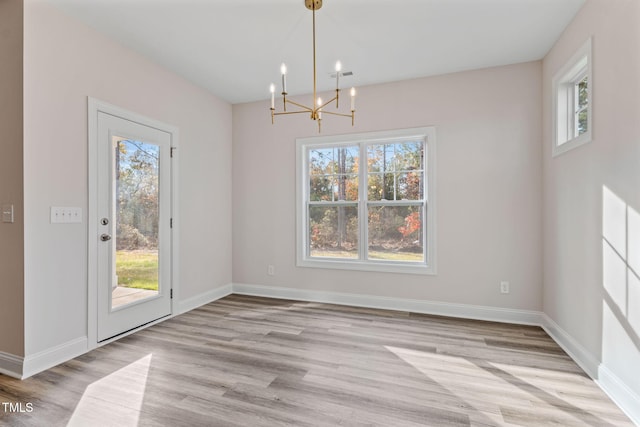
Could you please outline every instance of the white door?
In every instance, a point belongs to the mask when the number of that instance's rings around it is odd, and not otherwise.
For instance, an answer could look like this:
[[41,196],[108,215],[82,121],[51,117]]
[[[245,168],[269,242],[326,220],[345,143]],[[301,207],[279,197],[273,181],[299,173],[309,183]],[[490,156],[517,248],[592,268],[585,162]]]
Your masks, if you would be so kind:
[[97,341],[105,340],[171,314],[171,134],[167,132],[110,114],[98,110],[97,125],[97,235],[93,236],[97,245],[97,296],[98,302]]

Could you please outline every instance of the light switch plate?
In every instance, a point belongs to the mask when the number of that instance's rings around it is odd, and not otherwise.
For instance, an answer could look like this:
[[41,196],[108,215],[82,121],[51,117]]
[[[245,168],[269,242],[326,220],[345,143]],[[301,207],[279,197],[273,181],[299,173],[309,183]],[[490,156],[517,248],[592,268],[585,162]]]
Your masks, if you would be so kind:
[[51,223],[82,223],[82,208],[76,207],[51,207],[51,211],[50,216]]
[[5,223],[13,223],[14,221],[14,206],[11,204],[3,204],[2,207],[2,222]]

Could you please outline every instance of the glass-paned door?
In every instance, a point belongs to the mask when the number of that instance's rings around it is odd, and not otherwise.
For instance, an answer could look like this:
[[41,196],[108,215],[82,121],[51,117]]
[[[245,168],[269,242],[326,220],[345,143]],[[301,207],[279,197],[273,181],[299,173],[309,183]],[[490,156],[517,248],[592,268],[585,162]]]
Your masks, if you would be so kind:
[[170,226],[171,170],[170,161],[171,135],[157,129],[115,116],[100,112],[98,116],[98,196],[99,200],[98,273],[98,340],[102,341],[171,314],[171,282],[171,231]]

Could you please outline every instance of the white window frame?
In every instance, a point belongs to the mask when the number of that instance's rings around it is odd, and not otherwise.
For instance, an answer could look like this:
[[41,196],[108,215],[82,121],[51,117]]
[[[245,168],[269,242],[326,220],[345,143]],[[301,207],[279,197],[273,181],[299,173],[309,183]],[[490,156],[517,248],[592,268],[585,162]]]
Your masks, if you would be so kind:
[[[591,142],[593,130],[593,89],[592,56],[592,40],[590,37],[585,43],[555,75],[552,80],[553,118],[553,140],[552,153],[553,157],[557,156],[578,147]],[[588,89],[587,128],[586,132],[578,135],[577,85],[587,76]]]
[[[300,138],[296,139],[296,232],[297,266],[303,267],[401,273],[436,275],[436,135],[434,126],[415,128],[354,134]],[[424,140],[426,154],[425,172],[423,179],[425,184],[423,209],[426,217],[423,228],[426,255],[423,262],[352,259],[320,258],[309,256],[308,215],[307,203],[309,198],[308,171],[308,152],[310,148],[319,147],[351,145],[360,145],[360,159],[366,158],[366,147],[373,144],[398,142],[409,138]],[[358,211],[359,219],[359,254],[364,254],[368,246],[367,235],[367,211],[368,207],[366,191],[367,169],[359,171]],[[350,205],[354,202],[344,202]],[[372,202],[377,205],[381,202]]]

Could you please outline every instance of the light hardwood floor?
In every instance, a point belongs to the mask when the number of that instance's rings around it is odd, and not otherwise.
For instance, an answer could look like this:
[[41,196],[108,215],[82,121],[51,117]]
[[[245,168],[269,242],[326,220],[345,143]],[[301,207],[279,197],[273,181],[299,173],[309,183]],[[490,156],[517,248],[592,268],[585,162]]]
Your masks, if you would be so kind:
[[233,426],[358,426],[369,425],[392,426],[629,426],[633,425],[580,368],[539,328],[379,310],[232,295],[124,338],[21,382],[0,374],[0,402],[32,403],[33,412],[9,413],[0,406],[0,424],[15,426],[49,426],[66,425],[91,426]]

